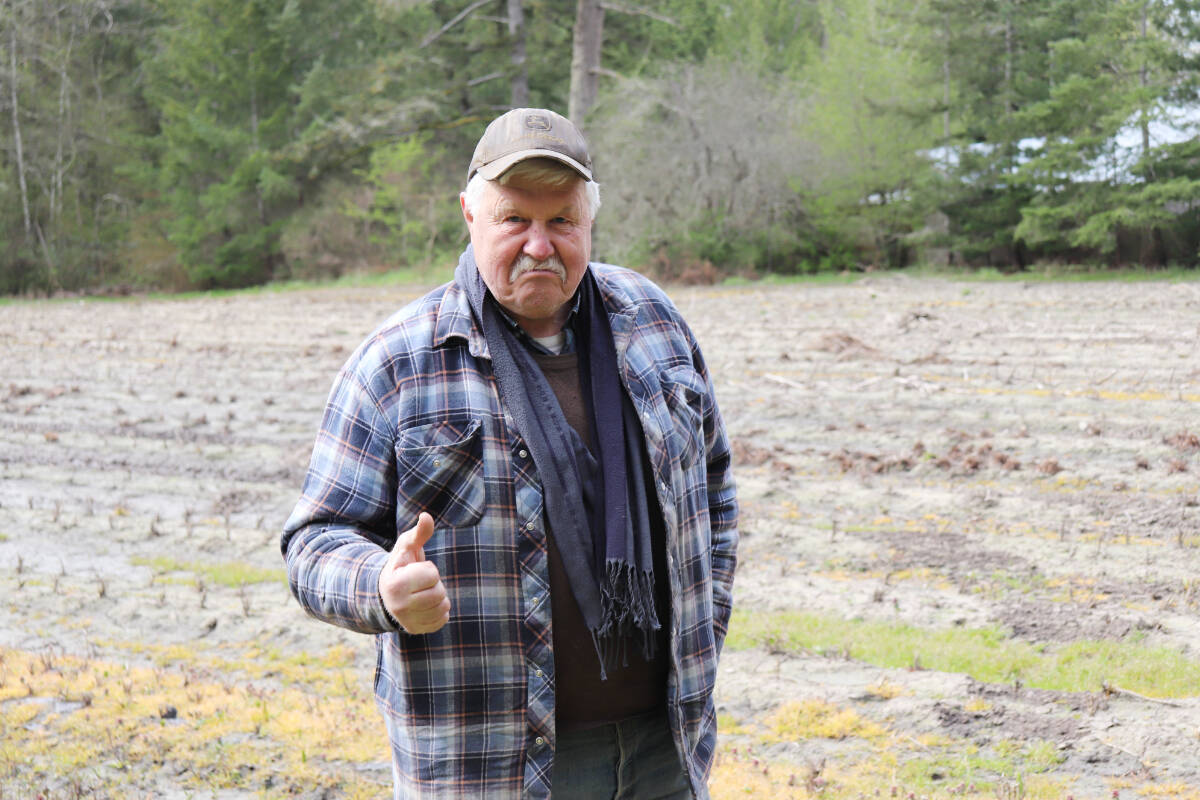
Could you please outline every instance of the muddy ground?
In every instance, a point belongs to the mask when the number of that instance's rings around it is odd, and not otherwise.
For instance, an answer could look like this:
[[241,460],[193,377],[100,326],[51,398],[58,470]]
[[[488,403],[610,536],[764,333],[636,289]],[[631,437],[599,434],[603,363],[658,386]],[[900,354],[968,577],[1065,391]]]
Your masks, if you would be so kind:
[[[331,379],[352,349],[386,315],[421,291],[415,288],[334,288],[173,300],[59,301],[0,305],[0,765],[0,797],[364,797],[385,795],[389,777],[382,726],[370,705],[371,642],[306,619],[279,580],[278,532],[294,501]],[[927,630],[992,630],[1051,654],[1082,641],[1171,650],[1196,666],[1200,642],[1200,283],[965,283],[883,274],[845,285],[681,288],[671,291],[704,347],[734,446],[743,515],[735,601],[748,618],[778,620],[793,612]],[[1155,675],[1131,689],[1098,669],[1070,691],[926,668],[918,651],[904,667],[855,660],[851,648],[811,647],[769,640],[726,652],[718,688],[724,743],[713,784],[717,796],[808,796],[1200,797],[1200,699],[1187,690],[1155,691]],[[785,709],[833,709],[860,725],[834,734],[777,724]]]

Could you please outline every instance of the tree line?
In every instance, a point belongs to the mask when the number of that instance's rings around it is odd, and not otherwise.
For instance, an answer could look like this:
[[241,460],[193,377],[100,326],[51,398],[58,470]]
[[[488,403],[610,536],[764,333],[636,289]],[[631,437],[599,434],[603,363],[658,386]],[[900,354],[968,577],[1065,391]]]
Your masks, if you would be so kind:
[[595,256],[685,278],[891,267],[928,262],[1021,269],[1037,262],[1195,266],[1200,258],[1199,0],[404,0],[4,0],[0,16],[0,293],[124,287],[181,289],[243,286],[288,278],[323,278],[357,270],[423,266],[452,260],[465,241],[457,201],[472,147],[487,121],[509,107],[530,105],[560,108],[580,124],[591,142],[605,207],[597,223]]

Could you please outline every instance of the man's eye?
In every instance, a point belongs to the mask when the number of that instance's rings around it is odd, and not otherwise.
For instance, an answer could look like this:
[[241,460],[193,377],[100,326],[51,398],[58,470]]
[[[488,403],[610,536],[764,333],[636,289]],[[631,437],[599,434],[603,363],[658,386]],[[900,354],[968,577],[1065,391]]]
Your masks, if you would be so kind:
[[511,215],[505,218],[505,222],[511,223],[518,224],[524,221],[523,218],[515,215]]
[[559,216],[552,219],[552,222],[559,224],[569,223],[570,221],[567,217]]

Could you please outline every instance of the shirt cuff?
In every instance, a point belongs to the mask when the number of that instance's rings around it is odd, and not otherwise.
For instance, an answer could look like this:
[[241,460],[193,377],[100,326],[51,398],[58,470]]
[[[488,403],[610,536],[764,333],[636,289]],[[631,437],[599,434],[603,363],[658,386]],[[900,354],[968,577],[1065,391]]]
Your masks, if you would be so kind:
[[386,620],[390,623],[394,630],[402,630],[402,626],[390,612],[387,608],[383,600],[382,596],[377,594],[381,610]]
[[361,599],[358,613],[364,615],[364,623],[368,628],[383,632],[389,632],[402,629],[398,622],[386,608],[379,590],[380,576],[387,563],[388,552],[379,547],[377,552],[373,552],[362,561],[356,580],[357,595]]

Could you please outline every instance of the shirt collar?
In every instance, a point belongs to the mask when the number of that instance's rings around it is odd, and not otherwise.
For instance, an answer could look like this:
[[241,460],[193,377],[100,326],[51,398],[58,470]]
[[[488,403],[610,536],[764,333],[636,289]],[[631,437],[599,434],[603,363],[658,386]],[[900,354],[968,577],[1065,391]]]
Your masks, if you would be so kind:
[[[498,301],[495,306],[500,310],[501,317],[524,345],[537,353],[555,355],[526,333]],[[581,293],[577,290],[570,310],[564,323],[563,330],[566,337],[563,349],[560,354],[575,352],[575,336],[573,328],[581,303]]]

